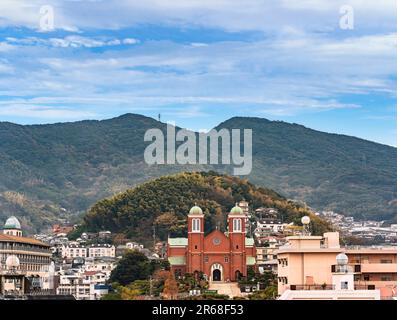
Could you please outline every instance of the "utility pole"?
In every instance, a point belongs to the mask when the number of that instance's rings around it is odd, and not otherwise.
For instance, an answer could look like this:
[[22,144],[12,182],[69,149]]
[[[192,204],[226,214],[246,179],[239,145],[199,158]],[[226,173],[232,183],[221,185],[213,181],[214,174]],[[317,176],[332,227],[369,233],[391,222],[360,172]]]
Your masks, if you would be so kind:
[[149,294],[151,298],[152,296],[152,279],[153,281],[152,276],[150,276],[149,279],[150,287],[150,289]]
[[155,250],[156,242],[156,233],[155,226],[153,223],[153,250]]

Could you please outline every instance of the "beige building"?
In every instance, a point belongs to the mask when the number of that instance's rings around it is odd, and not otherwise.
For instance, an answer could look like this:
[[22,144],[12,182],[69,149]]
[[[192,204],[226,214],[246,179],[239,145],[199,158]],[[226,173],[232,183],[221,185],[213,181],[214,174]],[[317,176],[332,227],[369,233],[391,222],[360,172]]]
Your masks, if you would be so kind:
[[[7,258],[13,255],[18,262],[13,273],[23,275],[32,280],[31,285],[39,287],[42,289],[49,289],[49,266],[50,268],[52,254],[49,245],[38,240],[31,238],[23,237],[20,223],[16,217],[12,216],[6,222],[3,228],[3,234],[0,234],[0,274],[6,275],[10,271],[6,264]],[[9,287],[7,283],[3,283],[3,289]]]
[[116,255],[116,250],[114,245],[106,244],[94,244],[88,247],[88,256],[91,257],[115,257]]
[[268,242],[268,246],[260,246],[256,247],[256,257],[257,265],[259,269],[260,272],[269,271],[273,271],[271,272],[277,273],[278,260],[277,259],[277,251],[279,247],[278,241],[274,238],[269,238]]
[[333,284],[332,275],[335,271],[337,266],[335,260],[336,255],[343,252],[347,255],[349,268],[353,272],[354,288],[357,290],[361,289],[370,290],[379,289],[382,299],[390,299],[397,294],[397,248],[393,247],[359,247],[351,248],[349,247],[343,248],[339,245],[339,232],[330,232],[320,236],[296,236],[288,237],[286,245],[280,247],[277,253],[278,257],[278,292],[280,296],[287,290],[311,290],[328,288],[332,288]]
[[61,254],[62,258],[67,259],[71,259],[75,258],[80,257],[84,258],[87,257],[87,249],[86,247],[81,245],[70,244],[68,245],[63,245],[61,248]]

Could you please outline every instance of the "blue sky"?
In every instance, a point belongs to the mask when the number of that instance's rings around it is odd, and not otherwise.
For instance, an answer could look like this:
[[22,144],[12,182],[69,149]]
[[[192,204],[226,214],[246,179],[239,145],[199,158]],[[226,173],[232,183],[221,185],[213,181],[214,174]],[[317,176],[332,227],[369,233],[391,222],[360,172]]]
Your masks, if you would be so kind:
[[[0,5],[0,120],[25,124],[48,123],[86,119],[104,119],[130,112],[156,117],[160,112],[164,121],[172,121],[181,126],[197,130],[208,129],[233,116],[253,116],[298,123],[323,131],[348,134],[397,147],[397,103],[396,99],[397,69],[397,2],[393,0],[282,0],[278,1],[264,0],[147,0],[143,1],[123,0],[1,0]],[[354,9],[354,30],[344,30],[339,27],[341,5],[347,5]],[[50,5],[54,12],[54,30],[44,31],[39,27],[44,14],[39,12],[43,5]]]

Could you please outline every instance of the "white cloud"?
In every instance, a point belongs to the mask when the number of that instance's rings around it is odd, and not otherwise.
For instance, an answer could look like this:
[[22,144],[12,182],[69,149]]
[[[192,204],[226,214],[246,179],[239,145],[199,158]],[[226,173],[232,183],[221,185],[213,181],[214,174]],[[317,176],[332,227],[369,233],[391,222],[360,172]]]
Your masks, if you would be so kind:
[[139,40],[132,38],[125,38],[124,40],[123,38],[123,43],[126,44],[135,44],[139,43]]
[[287,0],[276,1],[270,0],[246,0],[242,1],[228,0],[185,0],[181,1],[165,0],[117,0],[95,1],[29,0],[1,0],[0,5],[0,26],[26,26],[31,28],[38,29],[40,18],[39,10],[42,5],[52,5],[55,13],[55,28],[60,29],[77,31],[85,28],[110,29],[116,29],[143,24],[172,25],[185,27],[200,26],[225,29],[230,31],[257,30],[263,31],[278,30],[287,25],[304,28],[308,30],[323,30],[329,28],[335,29],[338,25],[339,9],[342,5],[348,4],[353,7],[357,16],[357,25],[361,28],[380,28],[396,26],[397,2],[389,0],[370,1],[366,0]]
[[5,106],[0,107],[0,116],[8,116],[17,117],[32,118],[52,120],[76,120],[84,118],[90,118],[98,116],[94,112],[82,111],[71,109],[55,107],[51,107],[36,105],[26,104],[10,103]]
[[18,38],[12,37],[7,37],[5,42],[2,43],[6,46],[12,47],[12,45],[18,45],[41,46],[49,46],[66,48],[68,47],[77,48],[82,47],[91,48],[109,46],[118,46],[124,44],[135,44],[139,41],[131,38],[122,41],[116,38],[94,37],[86,37],[74,35],[70,35],[63,38],[52,38],[46,39],[35,37]]
[[[383,32],[367,34],[361,31],[335,35],[329,32],[337,25],[339,3],[327,1],[288,1],[276,2],[259,0],[235,1],[158,1],[120,1],[51,1],[55,7],[57,26],[74,26],[80,30],[86,27],[103,28],[117,28],[143,22],[169,26],[182,26],[186,28],[197,26],[215,27],[233,31],[250,30],[265,30],[267,35],[255,41],[220,41],[212,43],[191,42],[189,38],[186,45],[168,41],[142,41],[138,47],[139,40],[123,36],[110,37],[77,35],[16,38],[15,34],[0,43],[0,50],[11,60],[0,65],[0,72],[9,72],[8,76],[0,79],[0,94],[11,96],[32,97],[23,102],[11,97],[0,108],[9,112],[12,105],[22,115],[24,110],[37,115],[46,113],[43,105],[50,105],[50,115],[59,116],[77,107],[82,109],[81,114],[72,114],[77,117],[109,110],[147,110],[161,106],[186,104],[193,107],[179,112],[180,117],[206,116],[205,107],[221,105],[244,109],[252,113],[283,115],[346,108],[357,108],[361,106],[338,101],[339,96],[346,94],[362,94],[381,93],[393,96],[397,91],[393,77],[397,72],[397,33]],[[25,21],[10,9],[1,12],[3,24],[19,23],[31,26],[35,19],[29,12],[36,12],[40,1],[25,2],[26,13]],[[397,7],[391,4],[388,12],[373,8],[376,15],[386,18],[385,23],[394,23],[388,17]],[[371,9],[363,2],[355,1],[358,11]],[[64,48],[81,48],[81,54],[77,55]],[[83,48],[104,47],[99,54]],[[125,50],[118,51],[111,47],[126,45]],[[357,20],[362,22],[373,19],[366,16]],[[29,105],[30,109],[22,109],[22,105]],[[14,54],[14,48],[18,48],[18,54]]]

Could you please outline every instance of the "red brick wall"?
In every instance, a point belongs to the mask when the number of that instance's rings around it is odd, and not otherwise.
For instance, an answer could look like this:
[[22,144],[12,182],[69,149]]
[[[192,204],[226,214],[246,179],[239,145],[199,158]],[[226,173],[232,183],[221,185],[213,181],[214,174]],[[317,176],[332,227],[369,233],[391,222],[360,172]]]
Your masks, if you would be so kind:
[[[201,271],[211,277],[211,266],[216,263],[222,265],[223,270],[223,280],[236,281],[236,271],[238,271],[245,277],[247,273],[246,256],[255,256],[256,253],[255,248],[245,248],[245,232],[237,233],[230,232],[228,237],[218,230],[213,231],[205,237],[203,233],[192,233],[192,217],[188,217],[188,246],[185,248],[168,248],[167,252],[169,256],[177,256],[186,255],[186,268],[179,266],[172,266],[171,270],[175,273],[175,270],[183,270],[183,272],[193,273],[196,271]],[[229,230],[233,230],[232,218],[229,218]],[[245,222],[242,216],[242,230],[245,231]],[[203,232],[204,222],[204,218],[201,218],[201,229]]]

